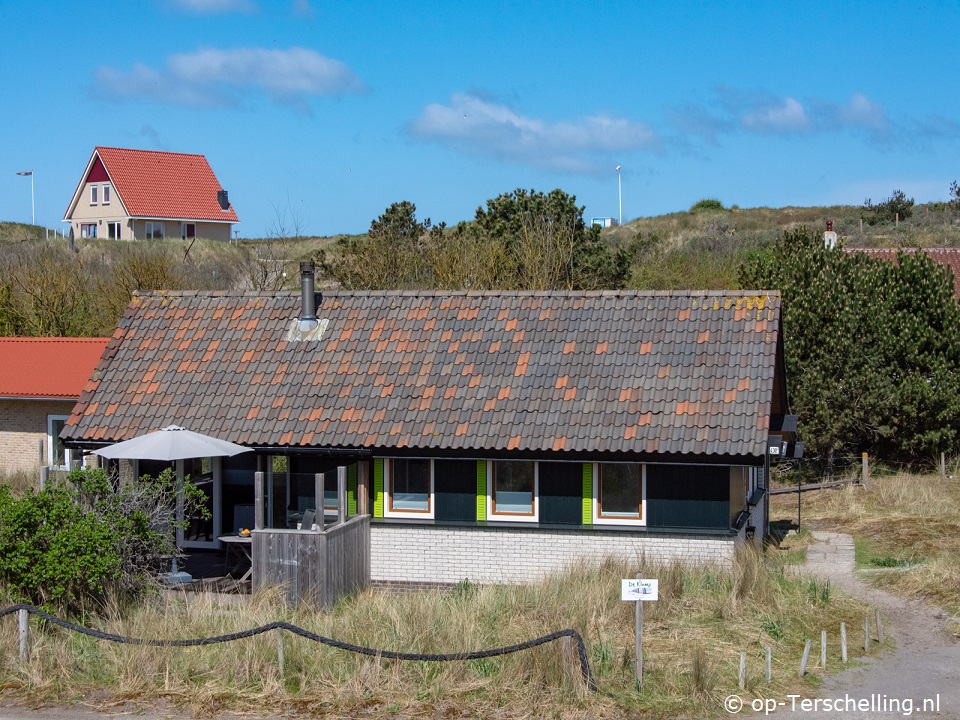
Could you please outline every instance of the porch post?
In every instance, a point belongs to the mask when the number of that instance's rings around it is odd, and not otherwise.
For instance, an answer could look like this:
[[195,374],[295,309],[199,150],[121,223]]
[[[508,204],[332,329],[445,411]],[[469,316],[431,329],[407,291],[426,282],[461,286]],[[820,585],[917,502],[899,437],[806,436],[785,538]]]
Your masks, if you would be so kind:
[[255,529],[260,530],[265,528],[264,481],[265,473],[258,471],[254,473],[255,481]]
[[365,515],[370,513],[369,506],[369,494],[370,460],[359,460],[357,463],[357,513],[360,515]]
[[347,466],[338,466],[337,470],[338,488],[338,523],[343,524],[347,518]]
[[324,506],[324,495],[325,477],[324,473],[315,473],[315,498],[316,520],[321,532],[325,529]]

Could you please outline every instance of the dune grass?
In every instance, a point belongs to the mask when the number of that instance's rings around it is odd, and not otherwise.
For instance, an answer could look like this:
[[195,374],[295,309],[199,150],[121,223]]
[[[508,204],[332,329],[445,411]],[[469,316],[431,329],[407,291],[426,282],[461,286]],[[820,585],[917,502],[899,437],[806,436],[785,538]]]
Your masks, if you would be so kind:
[[[855,537],[858,567],[872,569],[862,579],[885,589],[930,601],[947,609],[955,615],[960,614],[960,508],[960,478],[901,473],[896,475],[872,477],[865,486],[853,485],[803,494],[801,513],[803,525],[849,533]],[[771,512],[774,519],[796,519],[796,495],[780,495],[772,497]]]
[[[397,662],[352,654],[284,633],[284,676],[278,672],[276,633],[200,648],[154,648],[106,643],[50,627],[35,628],[32,659],[25,668],[17,660],[16,622],[8,618],[0,626],[0,681],[10,694],[35,703],[73,701],[97,696],[101,703],[127,702],[144,706],[165,700],[201,715],[221,711],[378,717],[399,711],[403,716],[611,718],[714,715],[726,695],[736,691],[740,650],[748,653],[747,695],[807,691],[817,682],[817,672],[801,680],[796,671],[805,638],[817,638],[822,627],[834,632],[842,619],[854,627],[866,610],[856,600],[838,596],[824,583],[801,577],[747,547],[727,569],[618,561],[576,566],[531,585],[478,587],[465,582],[453,589],[392,593],[371,589],[342,602],[328,612],[284,608],[279,592],[262,592],[238,606],[221,604],[212,597],[162,593],[132,608],[110,607],[85,623],[113,633],[146,638],[196,638],[237,631],[283,619],[325,636],[373,648],[432,653],[478,650],[521,642],[570,626],[582,633],[599,692],[585,691],[574,652],[565,658],[558,642],[506,656],[466,662]],[[636,690],[634,679],[634,606],[620,601],[620,579],[638,574],[660,579],[660,601],[645,604],[645,669],[643,691]],[[774,681],[768,688],[763,673],[763,652],[766,645],[773,646]]]

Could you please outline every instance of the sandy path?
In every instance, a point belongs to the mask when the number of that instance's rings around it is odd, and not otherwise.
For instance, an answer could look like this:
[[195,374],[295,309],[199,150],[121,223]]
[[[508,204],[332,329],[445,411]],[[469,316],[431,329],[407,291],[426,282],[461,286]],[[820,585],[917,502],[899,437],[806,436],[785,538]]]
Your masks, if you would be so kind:
[[[808,548],[806,572],[829,579],[832,586],[861,599],[880,610],[884,618],[885,632],[895,640],[896,649],[865,665],[826,678],[820,695],[825,698],[849,698],[872,700],[873,709],[836,712],[805,712],[783,708],[775,715],[803,717],[807,720],[845,719],[860,720],[905,717],[960,719],[960,644],[947,630],[948,614],[917,601],[902,598],[872,587],[861,581],[854,572],[854,545],[850,535],[814,530],[815,543]],[[922,711],[924,698],[939,699],[939,712]],[[860,638],[863,630],[849,629],[851,638]],[[912,699],[912,713],[905,702]]]

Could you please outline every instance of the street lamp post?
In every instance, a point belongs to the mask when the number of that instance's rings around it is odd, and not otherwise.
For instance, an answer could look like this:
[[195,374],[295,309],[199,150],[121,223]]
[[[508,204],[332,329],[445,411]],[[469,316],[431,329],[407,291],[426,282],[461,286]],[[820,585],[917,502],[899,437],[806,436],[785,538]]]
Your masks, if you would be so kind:
[[622,191],[621,176],[620,172],[621,170],[621,166],[617,165],[615,170],[616,170],[618,178],[618,188],[619,208],[618,225],[622,227]]
[[31,182],[31,224],[35,225],[35,213],[34,190],[34,170],[28,171],[18,171],[16,175],[23,176],[30,176]]

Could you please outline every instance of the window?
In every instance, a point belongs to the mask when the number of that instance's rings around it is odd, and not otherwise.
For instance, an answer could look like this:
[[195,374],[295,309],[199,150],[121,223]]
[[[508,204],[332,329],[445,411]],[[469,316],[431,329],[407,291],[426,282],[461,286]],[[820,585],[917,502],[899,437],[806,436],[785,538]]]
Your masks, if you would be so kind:
[[63,443],[59,438],[59,434],[63,429],[68,416],[61,416],[51,415],[47,417],[48,430],[47,428],[47,462],[50,467],[63,470],[68,470],[72,458],[72,451],[66,448]]
[[181,223],[181,238],[185,240],[186,239],[192,239],[196,237],[196,225],[193,223]]
[[97,238],[97,225],[94,223],[82,223],[81,226],[81,234],[80,232],[82,238]]
[[491,518],[510,519],[537,520],[537,472],[536,463],[531,461],[494,461],[493,466],[493,479],[491,491]]
[[164,239],[164,223],[160,222],[151,222],[149,221],[145,223],[145,235],[146,239]]
[[117,240],[121,238],[121,222],[108,222],[108,238]]
[[98,205],[98,186],[94,185],[90,187],[90,205]]
[[645,521],[644,510],[644,466],[634,463],[599,463],[597,467],[596,517],[597,521],[630,522],[639,523]]
[[102,205],[110,205],[110,185],[102,185]]
[[388,508],[387,515],[414,513],[421,517],[430,518],[433,513],[432,499],[433,491],[432,464],[429,459],[393,459],[389,461],[388,494]]

